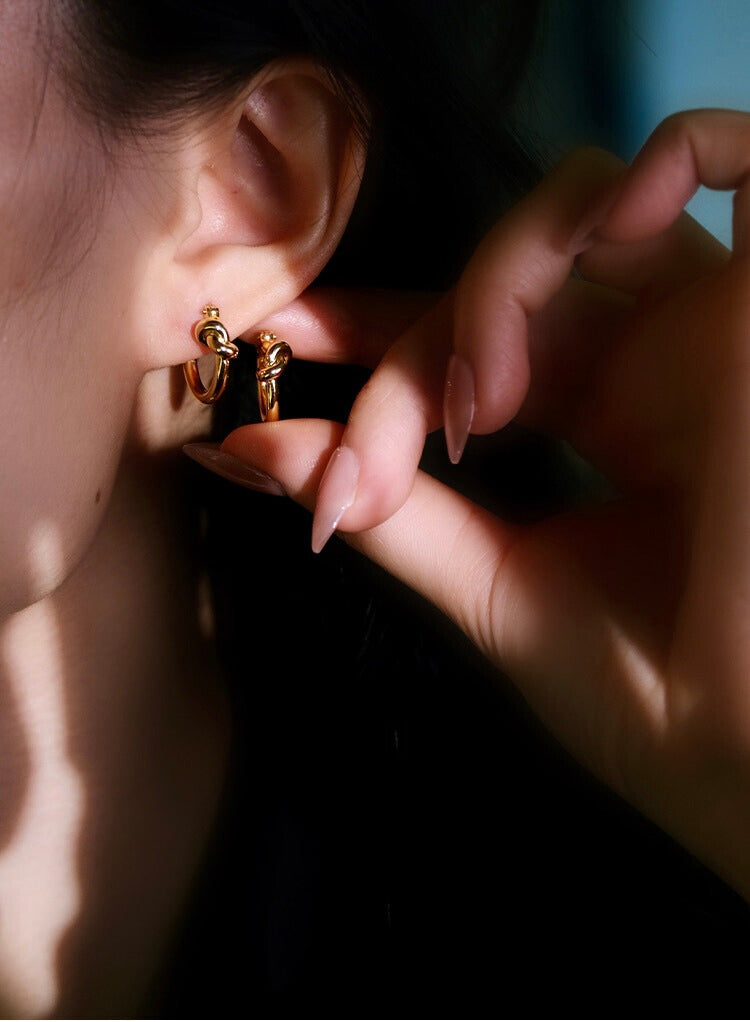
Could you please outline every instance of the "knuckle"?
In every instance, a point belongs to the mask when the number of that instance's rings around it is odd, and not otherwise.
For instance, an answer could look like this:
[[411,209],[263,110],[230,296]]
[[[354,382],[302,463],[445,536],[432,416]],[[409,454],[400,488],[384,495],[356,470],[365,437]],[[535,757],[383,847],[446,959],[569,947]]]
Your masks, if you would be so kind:
[[669,137],[681,134],[688,131],[694,119],[694,115],[692,111],[686,110],[681,110],[673,113],[664,118],[657,126],[652,134],[661,137],[665,136]]
[[665,117],[654,129],[643,148],[672,149],[678,150],[685,146],[690,146],[695,131],[698,125],[699,112],[692,110],[680,110]]
[[677,110],[666,117],[654,129],[644,145],[644,149],[671,149],[680,151],[686,148],[692,149],[701,132],[711,123],[711,110]]

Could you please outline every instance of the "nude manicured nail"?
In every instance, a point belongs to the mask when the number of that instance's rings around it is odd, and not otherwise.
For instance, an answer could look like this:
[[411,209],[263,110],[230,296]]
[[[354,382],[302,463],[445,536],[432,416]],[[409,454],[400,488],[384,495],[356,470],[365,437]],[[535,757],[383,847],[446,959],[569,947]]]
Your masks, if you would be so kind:
[[448,363],[444,396],[444,424],[446,443],[450,460],[455,465],[460,461],[466,444],[473,420],[475,408],[475,392],[473,371],[469,362],[460,355],[452,354]]
[[360,467],[359,460],[353,450],[345,446],[340,446],[333,452],[322,478],[319,486],[312,526],[312,548],[314,553],[319,553],[338,526],[343,514],[354,503]]
[[201,443],[192,443],[183,446],[184,453],[204,467],[230,481],[259,492],[282,496],[286,495],[284,489],[277,480],[228,453],[221,451],[219,444]]

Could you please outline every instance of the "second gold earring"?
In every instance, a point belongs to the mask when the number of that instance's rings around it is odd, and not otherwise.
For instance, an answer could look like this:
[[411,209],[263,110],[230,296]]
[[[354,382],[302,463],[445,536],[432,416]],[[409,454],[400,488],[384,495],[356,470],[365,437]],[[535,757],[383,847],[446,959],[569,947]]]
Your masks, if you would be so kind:
[[262,421],[275,421],[279,419],[278,380],[292,357],[292,350],[286,342],[277,338],[272,331],[262,331],[258,336],[256,370],[259,409]]

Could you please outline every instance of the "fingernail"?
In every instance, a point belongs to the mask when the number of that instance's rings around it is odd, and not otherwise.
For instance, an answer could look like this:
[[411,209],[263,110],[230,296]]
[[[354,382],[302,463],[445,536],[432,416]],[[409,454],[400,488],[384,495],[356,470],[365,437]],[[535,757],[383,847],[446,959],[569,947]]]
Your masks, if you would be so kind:
[[184,453],[201,465],[225,479],[261,493],[283,496],[287,495],[281,484],[270,476],[251,466],[232,455],[220,450],[220,444],[200,443],[191,443],[183,446]]
[[312,551],[319,553],[338,526],[343,514],[354,503],[359,473],[359,460],[353,450],[345,446],[339,446],[332,454],[322,478],[318,491],[312,526]]
[[601,194],[587,207],[581,220],[572,235],[570,245],[575,254],[580,254],[588,249],[595,242],[598,230],[606,221],[621,191],[623,172],[606,186]]
[[475,408],[475,393],[473,372],[470,363],[460,355],[452,354],[448,363],[444,396],[444,426],[447,449],[451,462],[456,465],[460,461],[466,444],[473,420]]

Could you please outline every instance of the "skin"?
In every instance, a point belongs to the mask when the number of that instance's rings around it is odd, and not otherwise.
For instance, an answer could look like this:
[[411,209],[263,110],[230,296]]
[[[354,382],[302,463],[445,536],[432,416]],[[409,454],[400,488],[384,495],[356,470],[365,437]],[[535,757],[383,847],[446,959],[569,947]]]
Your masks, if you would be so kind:
[[[207,301],[217,301],[231,336],[250,336],[261,324],[287,338],[298,356],[379,365],[347,423],[283,422],[243,428],[227,439],[223,450],[280,481],[293,498],[330,520],[322,478],[331,455],[343,443],[359,465],[350,503],[336,520],[348,540],[442,608],[520,687],[542,718],[583,762],[735,886],[750,896],[747,659],[747,345],[746,158],[750,145],[747,115],[708,111],[666,121],[628,172],[608,154],[587,152],[568,160],[492,231],[449,296],[304,293],[342,236],[364,162],[345,110],[313,67],[298,61],[275,64],[212,117],[158,131],[105,155],[52,74],[43,80],[34,54],[33,11],[4,9],[0,43],[3,80],[0,286],[6,391],[0,447],[5,485],[0,493],[0,690],[2,814],[0,821],[0,990],[5,1015],[136,1013],[180,915],[216,810],[228,736],[207,621],[197,612],[200,569],[191,556],[195,525],[180,498],[179,446],[207,435],[207,410],[176,392],[170,368],[198,354],[190,329]],[[425,432],[443,425],[445,378],[453,353],[469,366],[474,392],[463,417],[475,432],[491,432],[516,414],[569,440],[612,480],[617,498],[524,531],[503,523],[416,469]],[[679,211],[698,182],[737,190],[735,251],[727,253]],[[584,280],[568,279],[576,263]]]
[[357,193],[363,159],[348,112],[317,69],[301,59],[273,64],[210,116],[165,126],[103,149],[95,127],[80,113],[59,79],[38,60],[34,4],[0,6],[0,59],[4,99],[0,116],[2,246],[0,250],[0,346],[5,353],[0,458],[3,479],[0,500],[0,1005],[10,1017],[133,1015],[141,1007],[183,910],[220,798],[228,738],[225,700],[211,643],[210,607],[201,595],[205,580],[193,554],[199,527],[184,498],[184,442],[206,437],[211,410],[187,394],[179,364],[204,353],[190,332],[206,302],[217,302],[231,337],[242,335],[300,294],[322,267],[341,236]]

